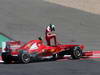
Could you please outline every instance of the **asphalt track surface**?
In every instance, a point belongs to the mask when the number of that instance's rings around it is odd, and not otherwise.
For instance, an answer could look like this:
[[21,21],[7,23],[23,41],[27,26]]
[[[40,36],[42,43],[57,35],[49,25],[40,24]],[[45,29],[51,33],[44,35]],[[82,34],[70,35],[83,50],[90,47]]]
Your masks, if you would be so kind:
[[98,66],[100,63],[100,62],[98,62],[90,60],[87,61],[83,60],[74,60],[76,61],[71,60],[67,61],[69,60],[65,61],[60,61],[44,62],[39,62],[27,64],[0,64],[0,75],[99,75],[100,73],[100,67]]
[[[43,36],[45,27],[47,24],[52,23],[57,25],[56,31],[58,39],[63,43],[68,43],[72,41],[72,40],[77,42],[74,43],[78,43],[85,44],[86,46],[86,50],[96,49],[100,50],[100,15],[94,14],[87,12],[82,11],[77,9],[66,7],[51,3],[43,1],[44,0],[0,0],[0,31],[17,40],[21,40],[26,42],[33,39],[37,39],[37,37],[42,36]],[[100,63],[99,59],[95,59],[97,60],[91,59],[87,60],[83,59],[85,60],[66,60],[54,61],[38,62],[27,64],[0,64],[0,75],[100,75],[100,66],[99,68]]]

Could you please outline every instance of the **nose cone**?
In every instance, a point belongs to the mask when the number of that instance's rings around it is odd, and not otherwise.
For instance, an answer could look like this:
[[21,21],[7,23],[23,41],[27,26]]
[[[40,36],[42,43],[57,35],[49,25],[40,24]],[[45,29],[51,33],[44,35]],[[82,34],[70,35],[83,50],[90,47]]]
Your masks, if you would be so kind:
[[93,56],[93,51],[86,51],[88,52],[83,52],[83,56]]

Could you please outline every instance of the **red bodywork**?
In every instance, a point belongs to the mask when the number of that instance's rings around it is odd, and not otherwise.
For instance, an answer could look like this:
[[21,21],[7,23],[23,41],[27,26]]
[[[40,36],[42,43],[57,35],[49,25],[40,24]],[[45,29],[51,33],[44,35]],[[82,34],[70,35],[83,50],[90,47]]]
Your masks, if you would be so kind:
[[85,45],[80,45],[66,44],[64,45],[60,44],[56,46],[48,46],[44,44],[42,40],[32,40],[30,41],[22,46],[22,45],[21,43],[17,41],[18,42],[7,42],[7,46],[6,44],[7,47],[5,48],[5,52],[2,52],[2,58],[4,62],[8,63],[12,61],[20,62],[25,63],[29,63],[29,61],[37,60],[40,59],[38,60],[44,59],[49,57],[50,58],[55,60],[57,58],[63,58],[65,54],[66,55],[72,55],[70,56],[74,59],[80,59],[80,57],[85,56],[92,56],[93,52],[83,52],[84,46]]
[[72,47],[79,46],[81,49],[82,51],[84,49],[84,45],[66,45],[68,44],[64,45],[50,46],[44,45],[42,41],[40,40],[32,40],[30,41],[21,47],[17,49],[12,50],[14,49],[11,50],[11,55],[14,56],[18,55],[20,50],[24,50],[28,52],[30,54],[32,54],[37,53],[39,57],[40,55],[41,57],[44,56],[42,57],[47,56],[52,56],[52,55],[66,50],[67,51],[71,49]]

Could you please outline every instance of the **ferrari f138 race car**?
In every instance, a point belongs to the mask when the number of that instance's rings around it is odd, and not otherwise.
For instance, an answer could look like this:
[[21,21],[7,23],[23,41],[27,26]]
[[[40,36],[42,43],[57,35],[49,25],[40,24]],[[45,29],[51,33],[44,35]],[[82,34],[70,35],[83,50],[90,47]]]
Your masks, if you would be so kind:
[[[4,62],[5,63],[11,63],[13,61],[20,63],[22,63],[26,64],[30,62],[31,61],[40,60],[47,59],[47,57],[51,57],[48,59],[52,59],[55,60],[61,58],[63,58],[65,54],[66,55],[71,55],[71,58],[74,59],[80,59],[83,55],[84,57],[84,51],[83,53],[84,45],[76,45],[68,44],[62,45],[64,44],[59,44],[55,46],[48,46],[44,44],[42,40],[32,40],[28,42],[22,46],[20,44],[19,45],[17,41],[16,43],[14,42],[6,42],[5,48],[6,49],[2,50],[2,59]],[[17,44],[17,48],[15,48],[16,46]]]

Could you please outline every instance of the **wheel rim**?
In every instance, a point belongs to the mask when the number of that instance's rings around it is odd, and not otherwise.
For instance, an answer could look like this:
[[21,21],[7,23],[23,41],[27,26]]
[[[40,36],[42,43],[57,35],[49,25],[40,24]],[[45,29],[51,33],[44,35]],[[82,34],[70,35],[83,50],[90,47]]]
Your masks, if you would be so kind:
[[76,50],[74,53],[75,56],[80,57],[81,55],[79,50]]
[[22,54],[22,60],[24,63],[28,63],[30,60],[30,56],[27,54]]

